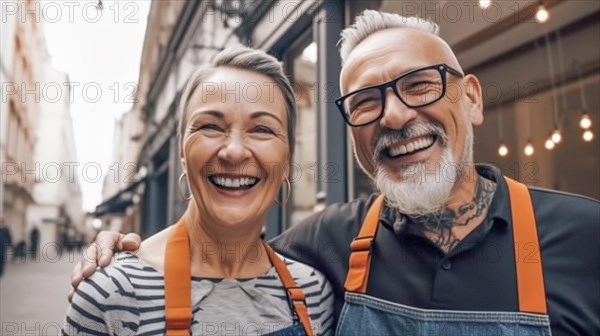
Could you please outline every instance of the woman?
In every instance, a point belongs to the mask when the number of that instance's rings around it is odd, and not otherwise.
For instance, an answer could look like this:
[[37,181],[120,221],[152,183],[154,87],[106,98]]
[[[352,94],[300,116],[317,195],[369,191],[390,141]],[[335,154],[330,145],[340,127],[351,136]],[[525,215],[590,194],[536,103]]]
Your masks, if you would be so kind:
[[[261,51],[245,48],[235,48],[222,51],[210,65],[203,66],[192,75],[182,95],[180,106],[179,146],[183,173],[180,178],[180,195],[188,201],[188,208],[179,222],[143,241],[138,254],[118,254],[117,262],[95,274],[79,286],[67,314],[64,330],[66,334],[171,335],[268,334],[281,335],[332,334],[332,297],[330,285],[320,273],[311,267],[291,260],[282,261],[259,237],[267,214],[283,181],[288,184],[289,165],[294,147],[295,108],[292,88],[277,60]],[[187,197],[182,195],[181,185],[187,182],[191,193]]]

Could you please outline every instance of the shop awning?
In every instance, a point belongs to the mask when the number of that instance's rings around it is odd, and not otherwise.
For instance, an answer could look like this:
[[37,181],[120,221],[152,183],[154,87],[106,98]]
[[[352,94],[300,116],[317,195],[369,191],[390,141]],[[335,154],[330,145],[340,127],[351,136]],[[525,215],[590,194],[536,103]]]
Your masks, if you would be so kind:
[[134,204],[134,196],[136,193],[138,186],[146,180],[142,179],[135,182],[109,199],[105,201],[101,204],[97,206],[94,212],[95,217],[99,217],[108,214],[119,214],[124,213],[127,207]]

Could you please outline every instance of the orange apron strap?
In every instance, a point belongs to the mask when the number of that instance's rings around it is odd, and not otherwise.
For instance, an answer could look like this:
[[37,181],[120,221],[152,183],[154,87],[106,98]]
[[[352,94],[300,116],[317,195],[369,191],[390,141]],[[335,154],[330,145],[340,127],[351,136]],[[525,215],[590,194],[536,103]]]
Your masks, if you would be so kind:
[[533,206],[527,186],[521,183],[505,177],[509,189],[510,205],[512,217],[512,224],[515,249],[515,260],[518,292],[519,310],[523,312],[543,314],[547,314],[545,290],[539,241]]
[[175,226],[170,233],[165,253],[165,281],[165,312],[167,336],[188,336],[192,318],[191,297],[191,279],[189,239],[184,218],[182,218]]
[[358,235],[352,242],[350,246],[351,250],[349,261],[349,268],[346,279],[345,286],[346,291],[358,293],[366,293],[367,286],[370,268],[372,243],[378,228],[379,219],[384,199],[384,195],[379,195],[370,207],[364,220]]
[[280,257],[276,255],[272,248],[263,241],[263,244],[271,262],[274,266],[286,290],[293,309],[292,313],[296,314],[307,336],[313,336],[313,333],[306,304],[304,292],[297,286],[284,262]]

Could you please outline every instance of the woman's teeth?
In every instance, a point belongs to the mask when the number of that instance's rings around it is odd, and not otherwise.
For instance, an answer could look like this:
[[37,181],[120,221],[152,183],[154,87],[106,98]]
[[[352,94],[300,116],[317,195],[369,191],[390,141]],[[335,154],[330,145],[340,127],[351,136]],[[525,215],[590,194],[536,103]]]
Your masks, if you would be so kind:
[[426,137],[422,137],[414,140],[402,145],[394,145],[389,147],[389,153],[390,157],[397,157],[395,156],[410,154],[416,151],[429,147],[433,144],[435,140],[435,136],[428,136]]
[[232,188],[248,188],[252,186],[257,182],[258,178],[236,178],[220,177],[216,177],[212,176],[210,178],[212,182],[216,185],[221,187]]

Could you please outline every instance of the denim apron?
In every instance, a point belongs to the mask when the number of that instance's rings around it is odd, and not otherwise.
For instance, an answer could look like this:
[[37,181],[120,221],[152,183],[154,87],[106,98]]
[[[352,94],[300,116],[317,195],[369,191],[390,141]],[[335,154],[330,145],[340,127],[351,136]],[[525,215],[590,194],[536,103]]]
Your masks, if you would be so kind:
[[[358,236],[351,243],[351,253],[349,261],[349,269],[345,284],[345,302],[338,323],[336,335],[398,335],[431,336],[435,335],[470,336],[487,335],[528,336],[551,336],[550,323],[547,311],[539,242],[533,208],[528,189],[524,184],[506,178],[509,190],[515,252],[516,277],[518,292],[519,312],[471,311],[436,310],[416,308],[380,299],[366,294],[371,258],[371,246],[375,236],[383,203],[383,196],[379,196],[368,211]],[[538,262],[528,263],[518,260],[519,252],[530,251],[533,243],[535,254],[532,259]]]
[[[165,256],[165,272],[164,276],[165,282],[165,304],[166,336],[189,336],[192,319],[191,294],[191,279],[189,237],[183,216],[173,229],[168,238]],[[305,300],[305,294],[295,283],[283,260],[277,256],[270,246],[263,242],[264,247],[271,262],[274,266],[285,288],[293,318],[293,325],[283,329],[267,334],[273,336],[313,336]]]

